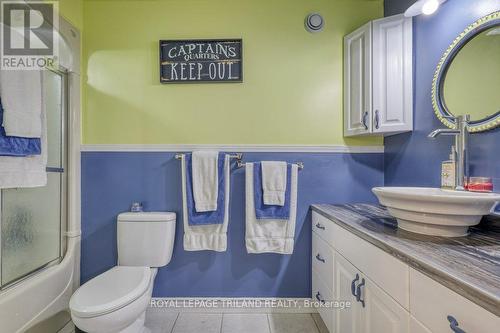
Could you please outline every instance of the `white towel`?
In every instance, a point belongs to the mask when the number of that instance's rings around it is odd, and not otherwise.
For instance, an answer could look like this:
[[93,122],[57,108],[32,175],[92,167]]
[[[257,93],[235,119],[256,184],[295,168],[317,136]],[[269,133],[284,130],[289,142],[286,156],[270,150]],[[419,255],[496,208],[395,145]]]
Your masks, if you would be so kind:
[[253,176],[253,163],[246,163],[246,236],[245,234],[247,253],[268,253],[293,254],[295,227],[296,221],[297,201],[298,171],[297,165],[292,165],[291,185],[290,192],[291,196],[290,201],[290,217],[288,221],[267,219],[257,220],[255,214]]
[[273,205],[284,206],[285,200],[285,195],[287,179],[287,162],[263,161],[261,164],[262,181],[263,197],[263,201],[265,205]]
[[225,189],[225,209],[224,220],[222,224],[206,225],[201,225],[193,226],[189,225],[187,208],[186,175],[186,161],[184,155],[182,158],[182,183],[183,205],[183,214],[184,236],[183,243],[185,251],[193,251],[210,250],[220,252],[226,251],[227,245],[227,232],[229,217],[229,202],[230,180],[230,156],[226,155],[224,162]]
[[2,70],[0,74],[0,95],[4,111],[3,118],[3,125],[7,136],[13,136],[29,138],[40,138],[42,134],[42,120],[41,116],[42,108],[42,78],[41,71],[37,70]]
[[46,111],[43,102],[42,104],[41,121],[42,126],[41,141],[41,155],[36,155],[24,157],[18,157],[0,156],[0,188],[13,188],[36,187],[45,186],[47,183],[47,175],[46,171],[47,159],[47,151],[48,147],[47,142],[47,128]]
[[193,194],[195,205],[196,212],[204,212],[215,211],[217,210],[218,188],[218,152],[214,151],[196,151],[192,153],[192,180]]

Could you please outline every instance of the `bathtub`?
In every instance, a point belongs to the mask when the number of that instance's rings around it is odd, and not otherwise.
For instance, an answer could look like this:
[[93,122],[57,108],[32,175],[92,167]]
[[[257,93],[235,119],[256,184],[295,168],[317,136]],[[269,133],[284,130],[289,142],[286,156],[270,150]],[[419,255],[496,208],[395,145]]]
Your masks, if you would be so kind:
[[8,333],[21,332],[47,332],[47,327],[54,328],[54,332],[68,332],[73,332],[68,306],[70,297],[79,284],[80,235],[68,238],[68,246],[66,254],[60,263],[45,269],[0,292],[0,321],[2,328],[2,332]]

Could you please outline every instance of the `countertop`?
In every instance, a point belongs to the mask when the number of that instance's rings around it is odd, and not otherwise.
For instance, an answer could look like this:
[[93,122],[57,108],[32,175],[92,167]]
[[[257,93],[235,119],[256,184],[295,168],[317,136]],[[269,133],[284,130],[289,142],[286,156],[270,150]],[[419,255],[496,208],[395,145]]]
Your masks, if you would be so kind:
[[480,306],[500,317],[500,217],[486,216],[479,225],[470,229],[470,233],[467,237],[450,238],[422,235],[405,231],[397,228],[397,222],[383,206],[365,204],[331,205],[330,204],[312,205],[312,209],[342,227],[395,257]]

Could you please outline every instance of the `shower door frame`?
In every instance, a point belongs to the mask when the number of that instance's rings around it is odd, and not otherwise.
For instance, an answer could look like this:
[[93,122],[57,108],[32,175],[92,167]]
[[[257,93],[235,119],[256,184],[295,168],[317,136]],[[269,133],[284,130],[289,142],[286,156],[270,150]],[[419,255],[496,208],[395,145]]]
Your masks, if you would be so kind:
[[[44,69],[58,75],[61,79],[61,118],[60,122],[61,130],[61,150],[60,154],[62,167],[54,167],[47,164],[46,173],[56,173],[60,174],[60,191],[59,242],[59,256],[51,260],[32,270],[27,272],[2,285],[2,240],[0,236],[0,292],[6,290],[43,271],[62,262],[67,250],[67,233],[69,225],[68,216],[68,197],[69,193],[68,189],[69,141],[69,100],[69,71],[65,68],[61,66],[55,68],[50,66]],[[2,226],[1,219],[2,221],[3,199],[2,194],[3,190],[0,190],[0,235],[1,235]]]

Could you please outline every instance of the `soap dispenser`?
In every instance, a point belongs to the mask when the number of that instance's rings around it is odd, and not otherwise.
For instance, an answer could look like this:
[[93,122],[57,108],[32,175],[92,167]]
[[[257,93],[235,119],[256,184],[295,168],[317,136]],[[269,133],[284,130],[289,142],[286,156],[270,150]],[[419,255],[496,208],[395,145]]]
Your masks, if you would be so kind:
[[456,169],[456,155],[455,148],[456,147],[452,146],[450,156],[448,161],[442,161],[441,182],[441,187],[444,189],[455,189],[456,183],[456,179],[455,175]]

